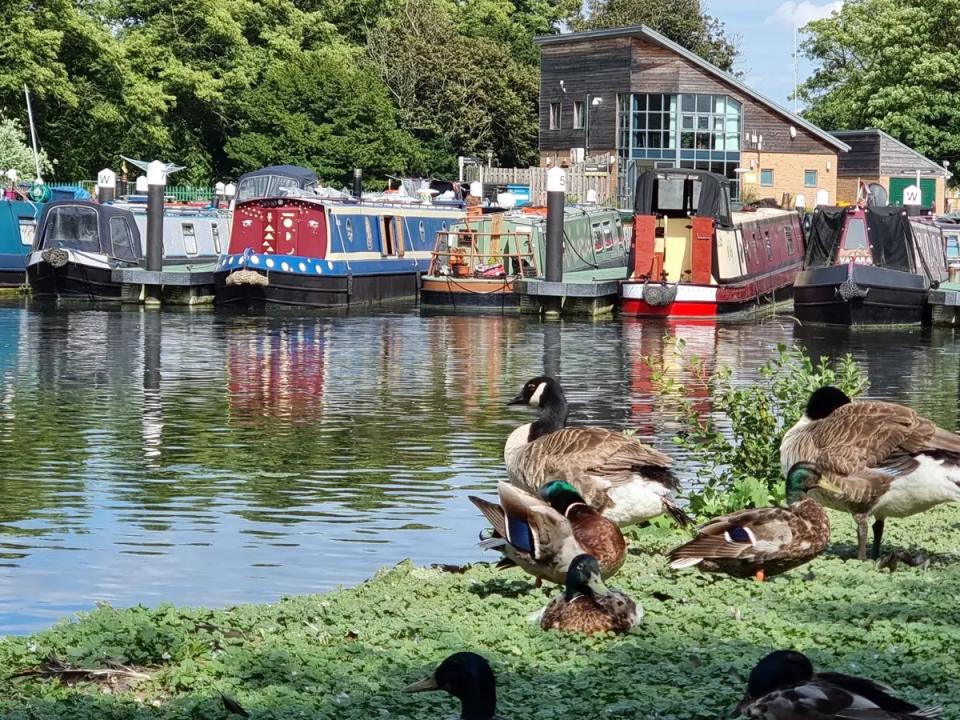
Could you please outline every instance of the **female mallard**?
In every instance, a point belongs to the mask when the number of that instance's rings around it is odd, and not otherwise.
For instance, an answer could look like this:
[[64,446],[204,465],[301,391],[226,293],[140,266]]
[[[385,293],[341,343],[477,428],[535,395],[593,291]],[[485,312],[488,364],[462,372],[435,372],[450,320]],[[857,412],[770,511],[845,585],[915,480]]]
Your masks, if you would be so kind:
[[494,527],[495,537],[480,544],[484,547],[500,549],[508,560],[540,579],[562,584],[572,560],[580,554],[589,553],[598,558],[604,577],[609,577],[621,567],[626,557],[626,544],[619,527],[589,506],[570,484],[560,481],[547,483],[535,497],[502,481],[498,485],[499,505],[474,496],[469,497]]
[[496,714],[496,683],[494,673],[485,658],[472,652],[458,652],[446,658],[431,675],[404,688],[404,692],[416,692],[432,690],[444,690],[460,700],[461,704],[460,720],[505,720]]
[[622,591],[606,588],[602,581],[600,566],[594,557],[583,553],[572,561],[566,574],[565,591],[551,600],[540,615],[540,626],[546,630],[552,629],[589,634],[610,631],[618,633],[627,633],[640,622],[643,616],[643,609]]
[[898,698],[890,688],[865,678],[830,672],[816,673],[809,659],[801,653],[787,650],[778,650],[764,657],[751,672],[745,697],[737,706],[737,713],[745,717],[766,720],[794,720],[824,718],[840,718],[852,720],[929,720],[941,717],[941,709],[936,707],[923,709]]
[[674,494],[680,487],[670,468],[670,457],[618,432],[596,427],[565,427],[568,414],[567,402],[560,383],[548,375],[530,379],[510,404],[527,404],[540,408],[539,418],[514,430],[505,442],[504,455],[508,476],[513,484],[529,492],[535,492],[550,479],[562,478],[570,482],[590,505],[621,526],[637,523],[667,512],[682,526],[691,522],[674,501]]
[[754,576],[761,580],[768,575],[779,574],[811,560],[826,547],[830,532],[829,519],[821,506],[807,495],[814,487],[830,488],[815,466],[807,463],[799,463],[791,468],[787,476],[786,487],[789,507],[769,507],[750,509],[715,518],[701,527],[693,540],[672,549],[669,554],[671,568],[678,569],[699,565],[703,570],[725,573],[737,577]]
[[908,517],[944,502],[960,500],[960,436],[943,429],[909,408],[892,403],[873,401],[853,401],[838,388],[827,386],[814,391],[809,399],[804,416],[785,434],[780,447],[781,465],[785,468],[800,462],[813,463],[839,489],[835,492],[815,491],[814,497],[827,506],[853,514],[857,527],[859,559],[866,560],[868,516],[875,516],[873,550],[874,558],[879,555],[885,517]]

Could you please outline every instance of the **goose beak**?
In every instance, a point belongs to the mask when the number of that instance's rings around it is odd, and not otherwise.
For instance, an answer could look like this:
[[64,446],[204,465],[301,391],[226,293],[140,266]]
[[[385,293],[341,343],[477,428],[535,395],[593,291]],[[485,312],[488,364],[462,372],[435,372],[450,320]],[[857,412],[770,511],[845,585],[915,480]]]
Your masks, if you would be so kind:
[[507,403],[508,406],[519,405],[524,405],[528,404],[528,400],[524,398],[522,394],[519,394],[516,396]]
[[403,688],[403,691],[411,693],[418,692],[436,690],[440,688],[436,681],[435,677],[432,675],[422,679]]
[[824,490],[832,494],[840,495],[844,493],[841,488],[835,484],[822,478],[817,481],[817,486],[819,489]]

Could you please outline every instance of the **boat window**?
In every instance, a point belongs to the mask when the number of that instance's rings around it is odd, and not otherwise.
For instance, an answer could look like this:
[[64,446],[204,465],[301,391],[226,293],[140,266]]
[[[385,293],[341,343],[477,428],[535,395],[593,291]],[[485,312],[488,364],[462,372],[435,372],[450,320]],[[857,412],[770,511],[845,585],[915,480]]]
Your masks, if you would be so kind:
[[603,243],[604,249],[610,249],[613,245],[613,237],[611,224],[608,220],[603,223]]
[[112,217],[109,222],[111,245],[111,257],[132,262],[137,262],[137,254],[134,248],[132,235],[129,225],[123,217]]
[[425,225],[423,219],[419,223],[419,233],[422,245],[426,243],[426,234]]
[[791,226],[784,226],[784,233],[786,241],[787,249],[788,254],[792,256],[794,252],[793,231]]
[[19,228],[21,243],[26,246],[32,246],[36,235],[36,223],[33,219],[25,218],[19,218]]
[[366,235],[366,246],[368,251],[372,251],[373,247],[373,234],[371,222],[370,217],[364,217],[364,227]]
[[219,227],[219,223],[212,223],[211,228],[212,232],[212,236],[214,248],[215,253],[219,254],[222,253]]
[[94,208],[77,206],[62,206],[50,210],[45,222],[41,247],[48,248],[61,246],[83,251],[95,253],[101,253],[98,230],[98,217],[97,212]]
[[845,250],[862,249],[867,249],[868,245],[866,229],[864,220],[860,218],[853,218],[848,222],[843,245]]
[[954,259],[960,257],[960,235],[955,233],[945,234],[947,256]]
[[193,223],[181,223],[182,235],[184,246],[186,256],[195,256],[199,254],[198,249],[195,230]]
[[772,261],[773,257],[772,244],[769,231],[765,229],[764,233],[764,237],[766,246],[768,261]]
[[261,175],[242,180],[237,189],[235,200],[237,203],[252,199],[284,196],[290,194],[288,190],[299,190],[298,181],[289,177],[277,175]]
[[348,243],[352,244],[353,240],[353,231],[352,220],[348,218],[345,222],[346,230],[346,238]]
[[658,190],[657,206],[661,211],[670,210],[684,210],[684,177],[672,177],[661,178],[657,184]]

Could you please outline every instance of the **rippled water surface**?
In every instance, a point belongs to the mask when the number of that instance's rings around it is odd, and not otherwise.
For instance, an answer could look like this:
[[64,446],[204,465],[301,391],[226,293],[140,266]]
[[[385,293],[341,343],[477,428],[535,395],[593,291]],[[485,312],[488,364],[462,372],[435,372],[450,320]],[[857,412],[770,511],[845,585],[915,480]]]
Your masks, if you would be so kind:
[[853,332],[793,327],[788,321],[722,326],[619,321],[543,323],[531,317],[429,317],[410,311],[342,316],[260,315],[40,308],[17,304],[0,306],[0,634],[28,632],[101,601],[119,606],[160,603],[221,605],[266,600],[359,582],[379,568],[409,557],[418,563],[458,563],[485,559],[474,543],[483,523],[465,495],[492,491],[502,474],[502,442],[513,427],[530,419],[528,409],[504,407],[526,379],[545,370],[560,375],[569,392],[573,421],[637,428],[664,448],[669,445],[669,420],[655,413],[647,355],[664,358],[669,369],[677,365],[664,334],[680,335],[705,362],[732,365],[739,379],[750,380],[779,342],[797,342],[819,355],[851,352],[869,368],[872,395],[909,403],[951,428],[956,427],[960,355],[952,331]]

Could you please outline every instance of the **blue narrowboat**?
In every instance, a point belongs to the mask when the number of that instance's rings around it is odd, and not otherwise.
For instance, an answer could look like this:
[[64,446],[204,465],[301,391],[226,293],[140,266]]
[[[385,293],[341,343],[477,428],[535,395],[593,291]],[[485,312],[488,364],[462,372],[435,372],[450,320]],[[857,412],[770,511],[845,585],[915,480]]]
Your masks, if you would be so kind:
[[420,275],[428,269],[436,236],[464,217],[466,211],[457,204],[443,206],[426,202],[390,202],[385,198],[374,201],[324,197],[311,192],[294,192],[285,196],[242,200],[239,185],[228,252],[218,263],[215,300],[219,304],[273,304],[315,306],[341,306],[417,297]]

